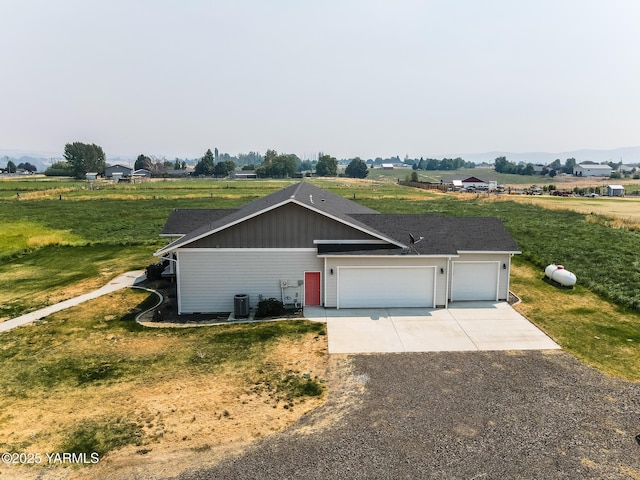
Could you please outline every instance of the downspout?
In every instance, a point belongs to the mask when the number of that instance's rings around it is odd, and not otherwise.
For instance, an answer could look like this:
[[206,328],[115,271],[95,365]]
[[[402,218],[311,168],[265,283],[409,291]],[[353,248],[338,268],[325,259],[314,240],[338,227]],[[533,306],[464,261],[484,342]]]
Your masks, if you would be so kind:
[[179,272],[180,270],[179,255],[179,251],[176,250],[175,254],[176,256],[175,260],[176,268],[176,289],[178,309],[178,315],[182,315],[181,298],[181,276]]
[[449,290],[451,263],[451,257],[447,257],[446,274],[446,279],[445,294],[446,292],[445,299],[445,309],[448,308],[449,296]]
[[326,307],[327,282],[327,257],[323,257],[323,274],[322,278],[323,284],[323,292],[322,307]]

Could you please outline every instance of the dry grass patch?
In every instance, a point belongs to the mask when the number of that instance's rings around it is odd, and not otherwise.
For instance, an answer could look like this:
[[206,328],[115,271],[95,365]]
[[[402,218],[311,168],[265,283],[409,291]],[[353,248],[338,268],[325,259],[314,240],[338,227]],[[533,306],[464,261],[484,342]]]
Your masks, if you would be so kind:
[[489,197],[489,201],[516,201],[520,203],[533,204],[547,209],[558,210],[570,210],[587,215],[587,221],[604,224],[613,228],[623,228],[640,230],[640,198],[607,198],[603,197],[595,198],[535,196],[519,195]]
[[125,290],[54,315],[38,326],[24,327],[2,334],[0,385],[0,450],[40,453],[65,451],[84,452],[100,451],[101,459],[97,466],[62,468],[0,466],[1,478],[69,477],[82,478],[131,478],[138,470],[158,476],[177,474],[184,465],[214,463],[222,453],[241,448],[256,439],[281,430],[324,402],[328,363],[325,325],[303,321],[276,322],[262,324],[159,330],[140,327],[131,320],[133,311],[143,308],[148,292]]

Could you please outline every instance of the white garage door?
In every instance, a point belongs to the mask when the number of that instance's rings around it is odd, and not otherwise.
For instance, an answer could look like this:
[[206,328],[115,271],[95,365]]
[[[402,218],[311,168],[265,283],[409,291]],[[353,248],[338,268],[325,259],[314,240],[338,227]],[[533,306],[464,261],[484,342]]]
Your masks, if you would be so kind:
[[338,267],[338,308],[351,308],[368,307],[372,308],[391,307],[434,307],[434,283],[435,267],[366,267],[362,268]]
[[451,296],[451,301],[493,300],[497,300],[499,266],[499,262],[453,262],[453,270]]

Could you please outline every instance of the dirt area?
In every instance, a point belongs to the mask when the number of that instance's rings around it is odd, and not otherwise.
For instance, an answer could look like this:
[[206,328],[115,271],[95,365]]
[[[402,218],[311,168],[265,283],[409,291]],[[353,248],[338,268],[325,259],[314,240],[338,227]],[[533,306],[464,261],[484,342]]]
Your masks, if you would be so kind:
[[[325,402],[334,392],[334,383],[328,381],[331,372],[347,369],[348,364],[329,363],[326,335],[309,334],[283,339],[265,350],[260,360],[262,365],[269,365],[276,374],[293,371],[319,378],[325,390],[320,397],[305,396],[286,401],[274,394],[274,389],[257,387],[254,366],[235,363],[198,372],[166,368],[154,374],[139,374],[126,381],[113,383],[98,383],[87,387],[61,386],[5,401],[0,394],[0,441],[11,450],[42,454],[59,452],[63,441],[77,428],[101,420],[112,422],[118,418],[136,424],[143,432],[140,444],[111,451],[94,466],[24,467],[0,464],[0,479],[109,479],[158,478],[173,476],[192,466],[214,465],[223,455],[241,451],[258,439],[267,437],[288,427]],[[191,337],[168,337],[162,328],[143,335],[129,335],[102,331],[104,324],[97,323],[91,330],[82,329],[80,341],[72,349],[98,350],[105,355],[111,352],[134,352],[137,356],[188,348]],[[114,321],[132,307],[133,292],[124,290],[58,314],[46,323],[80,317],[81,313],[109,312],[104,321]],[[63,338],[49,345],[50,349],[65,350]],[[32,337],[39,336],[34,329]]]

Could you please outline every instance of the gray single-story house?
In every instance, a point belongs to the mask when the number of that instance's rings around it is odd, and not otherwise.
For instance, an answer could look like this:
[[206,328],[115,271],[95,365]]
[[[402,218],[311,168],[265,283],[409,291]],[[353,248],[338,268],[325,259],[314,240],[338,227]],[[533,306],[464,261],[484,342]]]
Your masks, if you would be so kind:
[[383,214],[303,181],[251,202],[237,209],[176,209],[171,213],[161,234],[170,239],[170,243],[156,252],[156,256],[167,258],[173,263],[177,286],[178,312],[182,314],[233,311],[235,295],[249,295],[251,307],[255,307],[260,299],[274,297],[295,306],[317,305],[336,308],[379,307],[446,307],[450,302],[474,300],[500,301],[508,298],[511,257],[521,252],[498,217],[450,217],[427,214]]

